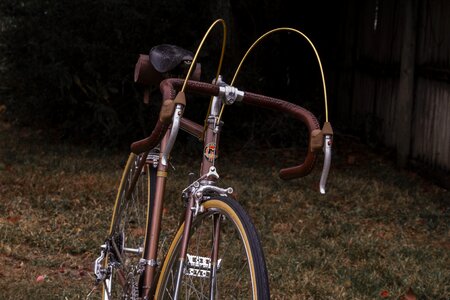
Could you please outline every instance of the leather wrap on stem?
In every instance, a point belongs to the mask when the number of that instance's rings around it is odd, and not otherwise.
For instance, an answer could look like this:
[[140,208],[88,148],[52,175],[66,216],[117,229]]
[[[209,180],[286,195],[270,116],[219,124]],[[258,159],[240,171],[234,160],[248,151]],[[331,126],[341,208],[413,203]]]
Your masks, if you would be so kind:
[[[320,129],[319,123],[313,114],[307,110],[295,104],[282,100],[256,94],[245,92],[243,102],[244,103],[286,113],[303,122],[307,126],[310,137],[313,130]],[[316,156],[315,152],[311,151],[311,145],[309,145],[306,157],[304,162],[297,166],[281,169],[279,173],[280,178],[286,180],[306,176],[312,171],[316,161]],[[311,137],[308,142],[311,143]]]

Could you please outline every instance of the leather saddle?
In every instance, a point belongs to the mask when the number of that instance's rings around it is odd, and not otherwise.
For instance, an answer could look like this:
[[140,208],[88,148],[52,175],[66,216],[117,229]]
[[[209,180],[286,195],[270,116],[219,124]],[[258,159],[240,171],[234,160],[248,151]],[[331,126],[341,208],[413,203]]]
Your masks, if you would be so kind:
[[[163,79],[176,77],[177,78],[184,78],[188,71],[194,57],[192,52],[175,45],[166,44],[162,44],[152,48],[148,55],[140,54],[139,58],[136,64],[135,69],[134,78],[135,82],[145,85],[158,85]],[[200,80],[201,70],[201,65],[197,63],[190,79],[195,80]]]
[[174,45],[166,44],[162,44],[152,48],[149,53],[149,57],[150,61],[154,67],[158,72],[163,73],[169,72],[183,65],[190,65],[194,57],[193,53],[180,47]]

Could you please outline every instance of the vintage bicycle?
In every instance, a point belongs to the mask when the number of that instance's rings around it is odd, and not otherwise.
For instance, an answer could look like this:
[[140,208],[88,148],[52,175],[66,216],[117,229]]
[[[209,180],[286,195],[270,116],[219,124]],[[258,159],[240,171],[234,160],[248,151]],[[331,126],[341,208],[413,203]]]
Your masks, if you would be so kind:
[[[135,81],[146,86],[159,83],[163,101],[158,120],[150,136],[131,145],[131,153],[126,164],[118,190],[109,232],[94,266],[96,285],[103,287],[102,299],[270,299],[269,281],[263,252],[256,228],[245,210],[233,196],[233,188],[218,186],[219,176],[216,164],[221,129],[223,125],[221,118],[224,107],[236,102],[270,109],[287,114],[305,124],[309,133],[309,148],[304,162],[297,166],[282,169],[278,175],[283,179],[290,179],[306,176],[313,168],[319,152],[324,149],[324,165],[319,189],[324,193],[331,160],[332,130],[327,118],[322,130],[314,115],[306,109],[283,100],[240,90],[231,84],[226,84],[219,75],[223,57],[226,32],[225,22],[219,19],[211,25],[195,54],[176,46],[164,44],[154,47],[148,55],[140,55],[135,70]],[[168,174],[170,155],[180,128],[203,142],[203,150],[198,177],[191,176],[190,182],[180,193],[182,208],[181,222],[166,253],[161,253],[161,222],[163,214],[164,193]],[[201,69],[197,56],[208,34],[216,24],[223,24],[224,34],[221,57],[216,78],[210,83],[199,81]],[[200,99],[210,99],[210,105],[204,126],[184,118],[182,113],[190,100],[185,95],[190,93],[208,96]],[[268,34],[282,30],[288,30],[304,34],[292,28],[279,28],[266,33],[250,47],[240,64],[238,70],[253,47]],[[326,90],[321,67],[325,98]]]

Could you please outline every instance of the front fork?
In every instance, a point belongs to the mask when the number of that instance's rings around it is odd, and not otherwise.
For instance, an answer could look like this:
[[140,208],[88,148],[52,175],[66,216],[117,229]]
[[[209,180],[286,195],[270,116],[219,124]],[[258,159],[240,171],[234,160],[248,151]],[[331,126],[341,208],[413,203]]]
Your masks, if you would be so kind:
[[[218,258],[219,252],[220,221],[220,216],[214,215],[214,225],[213,229],[214,233],[214,243],[211,258],[209,262],[207,263],[209,271],[207,274],[209,274],[210,282],[210,299],[215,299],[215,294],[217,283],[217,272],[219,267],[220,261]],[[176,280],[175,292],[172,299],[178,299],[183,275],[186,274],[192,276],[187,270],[187,265],[185,257],[190,256],[186,251],[184,256],[180,254]],[[190,259],[194,258],[197,262],[199,259],[206,260],[208,258],[201,258],[197,256],[195,257],[191,256]],[[196,272],[194,276],[200,276]]]
[[[211,257],[207,258],[189,255],[187,251],[193,219],[197,216],[198,213],[204,213],[204,209],[202,203],[204,193],[214,192],[223,195],[228,195],[232,194],[233,190],[232,188],[223,189],[212,185],[201,185],[202,178],[210,178],[217,174],[214,167],[210,167],[210,171],[201,178],[190,185],[187,189],[190,189],[190,196],[189,196],[185,214],[185,220],[181,244],[181,250],[178,259],[178,264],[175,288],[173,299],[178,299],[181,287],[182,278],[184,274],[191,276],[210,277],[210,299],[215,299],[215,294],[217,282],[217,272],[220,266],[219,251],[220,227],[221,215],[214,215],[212,232],[213,230],[213,244]],[[199,272],[195,272],[192,275],[192,270],[188,270],[188,267],[194,269],[198,267],[195,263],[191,262],[192,258],[197,262],[200,258],[203,262],[202,266],[207,265],[207,271],[205,276]],[[190,262],[185,262],[187,257]]]
[[213,238],[214,244],[212,256],[211,276],[210,279],[210,299],[215,299],[215,294],[217,283],[217,272],[219,264],[219,258],[218,260],[220,233],[220,225],[221,217],[218,215],[214,215],[214,233]]

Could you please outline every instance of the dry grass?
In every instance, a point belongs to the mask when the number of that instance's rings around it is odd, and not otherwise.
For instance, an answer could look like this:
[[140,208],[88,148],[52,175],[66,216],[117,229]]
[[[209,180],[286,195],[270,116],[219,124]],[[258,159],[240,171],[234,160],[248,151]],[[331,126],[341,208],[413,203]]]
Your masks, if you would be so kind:
[[[277,162],[295,161],[295,153],[278,150],[264,151],[243,150],[237,154],[223,153],[219,170],[224,186],[232,186],[237,192],[238,199],[247,209],[259,229],[267,259],[273,299],[398,299],[411,288],[419,299],[450,299],[449,192],[435,186],[413,173],[396,170],[389,162],[362,146],[349,140],[337,140],[328,194],[323,196],[316,191],[320,173],[319,169],[307,178],[284,182],[277,178]],[[26,129],[17,129],[0,122],[0,299],[84,299],[92,284],[92,265],[105,234],[119,177],[127,154],[63,144],[44,137],[38,132]],[[173,161],[178,171],[171,173],[166,212],[170,217],[177,214],[182,207],[177,190],[187,182],[187,173],[199,168],[175,155]],[[40,275],[45,276],[43,281],[36,281]]]

